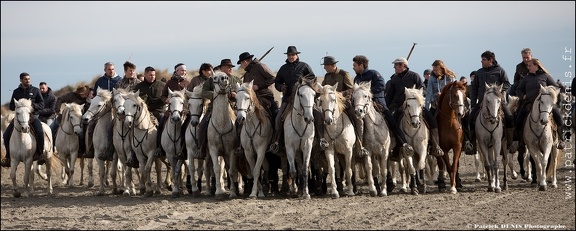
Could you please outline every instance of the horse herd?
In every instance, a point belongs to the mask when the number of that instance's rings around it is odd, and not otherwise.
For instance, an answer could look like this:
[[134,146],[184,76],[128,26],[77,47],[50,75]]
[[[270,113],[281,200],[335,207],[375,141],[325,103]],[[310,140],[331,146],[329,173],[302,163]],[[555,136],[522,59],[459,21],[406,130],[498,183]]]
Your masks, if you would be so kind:
[[[82,112],[83,105],[62,104],[62,121],[54,141],[48,125],[43,124],[45,141],[46,173],[43,178],[48,180],[48,193],[52,194],[52,172],[62,168],[61,178],[68,187],[73,187],[74,167],[78,159],[83,167],[78,136],[82,134],[84,124],[95,123],[93,142],[95,157],[103,155],[111,144],[115,150],[113,161],[97,160],[100,179],[97,195],[104,195],[110,174],[113,194],[138,195],[151,196],[162,188],[161,181],[176,198],[186,190],[195,197],[200,195],[203,174],[211,194],[221,199],[228,193],[230,198],[239,197],[241,183],[250,198],[270,196],[269,171],[279,171],[271,166],[268,149],[274,130],[272,120],[254,92],[251,82],[230,86],[230,78],[224,73],[218,71],[212,76],[215,87],[212,103],[212,113],[207,130],[208,156],[199,156],[198,127],[209,102],[203,99],[200,85],[192,90],[169,91],[168,113],[162,134],[157,134],[157,122],[138,93],[117,89],[110,91],[99,88],[87,111]],[[449,175],[450,193],[456,194],[461,185],[458,172],[459,160],[462,152],[463,132],[460,120],[470,111],[466,107],[466,86],[459,82],[449,83],[439,95],[436,118],[439,132],[439,144],[445,154],[441,156],[428,156],[429,129],[423,121],[423,90],[406,88],[399,125],[405,134],[407,141],[414,149],[413,155],[402,151],[398,159],[391,160],[390,154],[397,141],[390,132],[383,115],[375,109],[369,83],[355,84],[352,99],[355,115],[345,113],[346,98],[337,90],[337,86],[324,85],[302,78],[296,86],[284,116],[284,148],[277,154],[283,174],[282,191],[295,197],[310,199],[310,179],[325,180],[326,193],[336,199],[342,194],[353,197],[357,192],[356,179],[363,177],[371,196],[386,196],[391,189],[390,179],[400,167],[402,186],[409,186],[411,194],[427,193],[425,176],[430,174],[430,160],[436,160],[438,172],[437,184],[440,191],[447,189],[444,177],[446,171]],[[535,161],[539,190],[546,190],[547,182],[556,187],[556,172],[558,157],[557,142],[550,119],[552,106],[558,102],[559,89],[548,87],[542,87],[525,124],[523,137],[529,153]],[[478,151],[487,175],[488,191],[501,192],[498,157],[502,155],[504,166],[503,188],[507,189],[507,166],[512,166],[503,136],[502,101],[506,99],[497,85],[486,85],[486,90],[476,124]],[[16,172],[19,162],[24,162],[24,195],[28,196],[34,185],[33,162],[36,143],[29,126],[32,110],[29,99],[22,99],[15,102],[14,132],[10,140],[12,164],[10,177],[13,183],[14,197],[22,195],[16,181]],[[369,152],[353,152],[356,138],[352,120],[349,116],[356,116],[364,120],[364,147]],[[315,134],[314,110],[321,111],[324,124],[324,134]],[[141,165],[137,169],[123,165],[133,152]],[[166,153],[165,157],[155,157],[157,135],[161,135],[161,144]],[[235,106],[231,106],[229,100],[230,88],[236,89]],[[92,161],[88,161],[89,168],[88,187],[93,186]],[[329,143],[323,151],[318,145],[321,136]],[[151,173],[155,164],[156,184],[152,184]],[[511,108],[517,99],[511,96],[508,104]],[[190,123],[183,127],[185,115],[190,117]],[[165,179],[161,175],[163,165],[166,169]],[[113,127],[113,136],[109,137],[109,127]],[[137,176],[138,184],[136,188],[133,173]],[[550,160],[548,173],[545,168]],[[229,190],[224,189],[228,180]]]

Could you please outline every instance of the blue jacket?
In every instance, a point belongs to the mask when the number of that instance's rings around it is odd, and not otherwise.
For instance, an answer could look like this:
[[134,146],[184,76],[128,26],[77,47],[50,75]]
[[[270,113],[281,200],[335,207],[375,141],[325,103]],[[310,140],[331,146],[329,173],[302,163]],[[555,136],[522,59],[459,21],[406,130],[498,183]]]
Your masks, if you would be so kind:
[[40,91],[39,88],[32,86],[27,87],[29,88],[22,88],[24,87],[20,84],[13,92],[10,102],[9,106],[10,110],[15,111],[15,104],[13,100],[14,99],[19,100],[23,98],[26,98],[31,100],[32,102],[32,106],[34,111],[33,114],[37,114],[38,112],[44,108],[44,100]]
[[373,100],[374,100],[382,105],[386,105],[386,102],[384,98],[385,82],[384,78],[382,77],[378,71],[371,69],[366,69],[363,73],[359,74],[357,74],[354,78],[354,83],[358,84],[362,82],[371,82],[371,92],[373,95]]
[[117,83],[121,81],[122,79],[121,77],[116,74],[116,75],[117,76],[111,77],[104,75],[97,80],[93,89],[93,94],[95,97],[98,87],[99,87],[102,89],[107,89],[105,90],[111,91],[116,88]]
[[430,104],[436,104],[437,99],[439,94],[446,85],[450,83],[455,81],[455,77],[449,77],[445,75],[444,76],[442,80],[438,80],[438,76],[436,76],[433,72],[430,76],[426,89],[425,105],[423,106],[427,109],[431,108],[430,107]]

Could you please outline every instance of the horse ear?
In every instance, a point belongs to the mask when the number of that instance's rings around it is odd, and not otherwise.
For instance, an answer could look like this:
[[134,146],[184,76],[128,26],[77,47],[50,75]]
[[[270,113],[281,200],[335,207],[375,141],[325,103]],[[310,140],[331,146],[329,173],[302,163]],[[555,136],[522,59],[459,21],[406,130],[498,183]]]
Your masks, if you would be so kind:
[[336,82],[333,86],[334,89],[337,89],[339,82]]
[[133,93],[137,96],[141,95],[140,94],[140,90],[139,89],[135,92]]
[[489,88],[489,86],[485,81],[485,87],[488,88]]
[[360,87],[359,86],[357,83],[354,83],[353,89],[356,90]]
[[15,104],[16,107],[19,107],[20,105],[20,104],[14,97],[13,100]]
[[168,89],[168,94],[171,95],[173,94],[173,92],[169,87]]
[[186,89],[184,89],[185,91],[185,95],[190,98],[191,96],[192,98],[192,93],[194,93]]

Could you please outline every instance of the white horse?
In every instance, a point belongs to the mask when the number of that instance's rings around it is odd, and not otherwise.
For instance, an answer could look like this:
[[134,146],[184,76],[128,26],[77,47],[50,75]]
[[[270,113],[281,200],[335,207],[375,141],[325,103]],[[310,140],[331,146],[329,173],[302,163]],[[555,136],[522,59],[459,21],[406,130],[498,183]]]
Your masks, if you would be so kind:
[[[476,118],[475,130],[479,152],[482,158],[487,175],[488,185],[488,192],[501,192],[499,176],[499,171],[498,159],[500,155],[502,146],[502,139],[504,126],[503,121],[503,112],[501,106],[503,98],[501,91],[503,86],[499,85],[491,85],[485,84],[486,90],[484,94],[483,100],[480,105],[480,110],[478,115]],[[505,189],[507,184],[506,175],[506,169],[505,167],[504,176],[504,181]]]
[[[30,192],[34,192],[34,173],[31,174],[34,154],[36,152],[37,144],[35,136],[31,131],[30,121],[34,119],[32,116],[33,109],[31,99],[23,98],[19,100],[13,99],[15,106],[14,129],[10,138],[11,170],[10,176],[12,180],[14,193],[13,192],[14,197],[20,197],[21,195],[19,188],[16,182],[16,172],[20,162],[24,163],[24,196],[28,197]],[[51,178],[52,160],[53,151],[52,150],[53,143],[51,129],[47,124],[41,122],[44,132],[43,136],[45,140],[44,145],[44,149],[42,153],[46,161],[46,170],[48,182],[48,194],[52,195],[53,191]]]
[[557,138],[553,133],[555,132],[550,121],[552,118],[552,108],[556,103],[559,89],[554,86],[540,86],[539,94],[533,104],[530,112],[525,122],[523,132],[523,137],[528,149],[528,151],[534,160],[536,165],[537,178],[539,182],[539,190],[544,192],[547,188],[546,166],[548,165],[548,161],[551,160],[549,168],[552,168],[551,185],[555,189],[557,186],[556,172],[557,166]]
[[68,187],[73,187],[73,178],[75,170],[75,165],[79,154],[78,152],[80,143],[79,138],[83,131],[82,124],[82,113],[83,105],[79,105],[75,103],[65,103],[61,105],[62,116],[61,114],[62,121],[57,131],[56,142],[56,149],[58,150],[59,156],[64,164]]
[[210,119],[207,132],[208,144],[208,151],[212,159],[213,167],[216,180],[216,189],[215,196],[222,199],[224,192],[224,186],[225,166],[227,162],[229,167],[228,172],[231,184],[230,189],[230,198],[238,197],[237,192],[238,172],[236,166],[236,160],[237,156],[234,153],[239,144],[239,139],[236,132],[236,128],[234,124],[236,117],[234,112],[229,103],[228,89],[230,85],[229,77],[224,72],[216,71],[212,76],[215,86],[214,93],[214,97],[212,101],[212,115]]
[[198,132],[200,120],[204,117],[203,113],[205,106],[204,100],[202,96],[202,85],[194,87],[193,91],[184,90],[188,100],[187,99],[189,115],[191,117],[190,122],[186,128],[185,139],[187,153],[188,173],[190,175],[191,191],[192,196],[196,197],[201,195],[200,185],[201,187],[202,176],[206,175],[206,183],[210,185],[210,176],[213,174],[209,172],[204,172],[205,169],[204,164],[210,162],[210,156],[206,155],[205,159],[198,159],[199,153]]
[[[314,123],[313,109],[315,101],[315,97],[322,85],[314,81],[304,78],[300,78],[299,82],[294,87],[294,91],[291,96],[291,102],[287,108],[289,111],[283,124],[284,128],[285,145],[289,168],[289,174],[292,179],[291,190],[293,194],[298,193],[300,198],[305,199],[310,199],[308,185],[308,181],[310,161],[315,132]],[[296,184],[298,181],[298,187]]]
[[[359,84],[355,82],[354,87],[353,99],[355,110],[355,114],[364,121],[364,146],[369,152],[368,156],[363,157],[366,173],[366,177],[368,184],[368,189],[371,196],[387,196],[387,191],[386,180],[388,169],[388,156],[391,149],[396,141],[392,138],[387,124],[383,115],[375,110],[370,89],[371,82],[364,82]],[[380,187],[379,191],[377,191],[374,180],[375,176]]]
[[102,89],[98,87],[96,95],[92,98],[90,106],[82,117],[84,123],[88,124],[93,121],[96,122],[93,134],[94,159],[96,159],[99,167],[100,186],[97,195],[99,196],[104,195],[104,188],[107,183],[108,171],[116,171],[115,166],[111,166],[112,161],[104,161],[97,157],[104,155],[107,151],[110,145],[114,145],[108,134],[108,130],[113,122],[114,120],[112,109],[112,93],[106,89]]
[[321,87],[320,95],[318,99],[318,106],[322,112],[324,119],[324,134],[317,134],[323,136],[329,143],[329,147],[324,150],[326,158],[328,161],[328,174],[330,177],[331,187],[329,192],[333,198],[338,198],[339,194],[336,182],[337,178],[335,172],[335,156],[339,159],[341,163],[344,163],[344,169],[346,180],[346,190],[345,194],[348,196],[354,196],[352,181],[352,164],[353,148],[356,138],[355,132],[351,120],[348,115],[344,112],[345,108],[345,99],[341,92],[337,91],[338,82],[333,86],[329,85],[325,85]]
[[[114,163],[116,163],[120,172],[119,183],[123,188],[123,195],[136,195],[136,190],[133,179],[132,168],[127,166],[124,164],[132,153],[132,147],[131,143],[132,135],[129,128],[124,123],[125,116],[124,111],[124,105],[128,92],[126,89],[119,88],[119,89],[112,89],[113,98],[114,114],[113,144],[115,149]],[[122,193],[122,190],[117,190],[116,178],[114,172],[112,173],[113,187],[113,194]],[[137,167],[133,170],[139,175]]]
[[423,108],[424,104],[423,93],[423,89],[409,88],[405,88],[405,100],[402,105],[402,110],[401,120],[399,126],[406,136],[407,143],[413,147],[415,156],[413,155],[403,155],[403,163],[410,178],[410,184],[409,184],[412,194],[417,195],[419,192],[426,193],[426,185],[424,179],[424,173],[428,149],[429,131],[428,127],[423,122]]
[[240,134],[240,142],[244,150],[245,156],[250,166],[251,172],[250,178],[254,180],[249,198],[264,197],[263,187],[259,179],[261,174],[263,165],[266,160],[265,154],[271,141],[273,133],[273,129],[271,121],[268,117],[268,113],[262,106],[253,89],[253,80],[249,83],[243,83],[241,86],[238,82],[236,88],[236,117],[237,123],[243,125]]
[[[151,197],[153,193],[160,194],[160,188],[162,165],[162,160],[154,156],[157,146],[156,140],[157,138],[157,129],[151,117],[152,116],[148,109],[148,107],[142,98],[139,97],[140,91],[135,92],[129,92],[124,103],[124,112],[125,116],[124,123],[130,130],[132,134],[132,138],[131,142],[132,146],[132,150],[136,153],[140,166],[139,172],[140,176],[139,188],[141,193],[146,197]],[[152,164],[155,163],[157,179],[155,188],[152,187],[151,174]],[[171,185],[171,167],[167,166],[167,170],[166,177],[164,181],[165,185]]]
[[165,118],[165,127],[161,135],[161,144],[166,153],[166,157],[173,169],[172,176],[174,187],[172,187],[172,197],[180,197],[183,183],[181,177],[182,169],[184,162],[177,157],[183,154],[183,144],[184,138],[181,131],[183,122],[183,113],[185,101],[185,89],[178,91],[173,91],[168,88],[168,94],[169,102],[168,109],[170,113],[168,118]]

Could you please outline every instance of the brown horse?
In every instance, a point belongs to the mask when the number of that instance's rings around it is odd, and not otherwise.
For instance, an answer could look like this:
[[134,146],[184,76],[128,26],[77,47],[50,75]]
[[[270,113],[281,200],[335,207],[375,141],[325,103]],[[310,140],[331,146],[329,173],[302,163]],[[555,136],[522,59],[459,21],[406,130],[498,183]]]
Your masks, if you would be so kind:
[[[439,144],[445,154],[441,157],[437,157],[437,161],[440,172],[439,171],[438,184],[439,190],[443,191],[446,187],[444,181],[444,172],[447,168],[450,178],[450,183],[451,187],[450,192],[453,194],[457,193],[456,186],[456,181],[459,177],[458,173],[459,161],[461,154],[463,139],[463,131],[461,121],[465,114],[466,85],[458,81],[456,81],[447,85],[443,88],[438,101],[439,103],[436,117],[439,133]],[[449,151],[452,150],[453,155],[452,162],[450,162]]]

